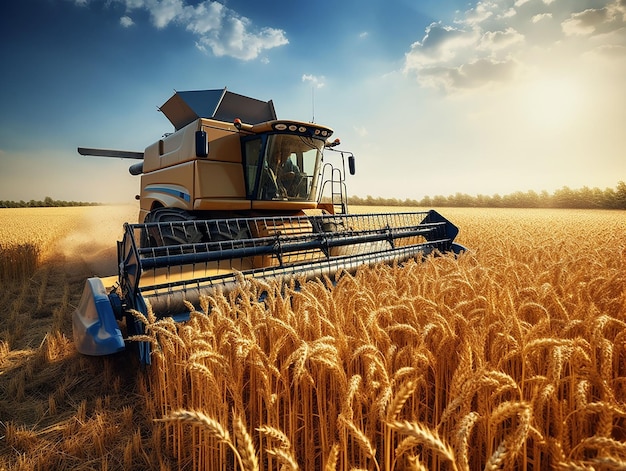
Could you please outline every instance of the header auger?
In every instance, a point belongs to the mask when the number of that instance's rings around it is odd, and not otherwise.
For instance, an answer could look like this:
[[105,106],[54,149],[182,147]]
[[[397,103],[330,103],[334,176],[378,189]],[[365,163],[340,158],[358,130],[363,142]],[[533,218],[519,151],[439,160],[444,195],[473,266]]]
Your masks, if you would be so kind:
[[[183,321],[190,315],[184,300],[198,307],[200,296],[213,294],[217,289],[227,292],[243,280],[277,278],[285,281],[317,278],[343,271],[352,272],[362,265],[399,262],[431,253],[459,252],[465,249],[453,241],[459,230],[436,211],[348,215],[345,179],[347,159],[350,173],[354,174],[354,157],[350,152],[335,150],[339,140],[331,141],[331,128],[313,123],[277,120],[272,102],[265,102],[235,94],[224,89],[175,93],[161,108],[176,130],[140,152],[78,148],[79,154],[128,158],[142,160],[130,167],[130,174],[141,175],[139,224],[125,224],[123,238],[118,244],[118,275],[113,287],[107,287],[101,278],[88,278],[80,304],[73,316],[74,338],[78,351],[90,355],[107,355],[124,349],[124,340],[118,322],[126,319],[127,335],[143,334],[143,327],[131,313],[134,309],[146,315],[148,303],[157,317],[170,316]],[[330,153],[340,158],[340,167],[323,160]],[[148,346],[140,346],[141,361],[149,362]],[[330,202],[321,202],[324,195],[329,195]]]

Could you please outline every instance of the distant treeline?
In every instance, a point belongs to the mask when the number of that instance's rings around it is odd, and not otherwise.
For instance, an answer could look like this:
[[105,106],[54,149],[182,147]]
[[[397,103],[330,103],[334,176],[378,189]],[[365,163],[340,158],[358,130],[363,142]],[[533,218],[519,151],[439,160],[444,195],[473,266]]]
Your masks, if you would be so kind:
[[18,202],[14,201],[6,201],[0,200],[0,208],[16,208],[39,207],[62,207],[85,206],[97,206],[102,204],[100,203],[54,200],[50,197],[45,197],[43,201],[39,200],[31,200],[27,202],[22,200]]
[[[603,209],[626,209],[626,185],[625,181],[620,181],[615,188],[608,188],[604,189],[584,187],[579,189],[572,189],[565,186],[551,194],[544,190],[539,193],[532,190],[525,192],[520,191],[505,195],[496,194],[491,196],[478,194],[474,196],[462,192],[447,196],[437,195],[432,197],[426,196],[419,200],[409,198],[405,199],[374,197],[369,195],[364,198],[357,196],[349,196],[349,204],[354,205],[381,206],[455,207],[532,208]],[[49,207],[97,206],[103,203],[54,200],[50,197],[46,197],[43,201],[35,200],[17,202],[0,200],[0,208]]]
[[584,187],[580,189],[571,189],[566,186],[550,194],[546,190],[539,193],[532,191],[523,192],[519,191],[505,196],[497,194],[490,196],[480,194],[475,196],[462,193],[458,193],[448,196],[426,196],[420,200],[412,199],[381,198],[369,196],[362,198],[355,196],[349,196],[349,205],[388,206],[452,207],[535,208],[601,209],[626,209],[626,185],[625,181],[620,181],[616,188],[601,189]]

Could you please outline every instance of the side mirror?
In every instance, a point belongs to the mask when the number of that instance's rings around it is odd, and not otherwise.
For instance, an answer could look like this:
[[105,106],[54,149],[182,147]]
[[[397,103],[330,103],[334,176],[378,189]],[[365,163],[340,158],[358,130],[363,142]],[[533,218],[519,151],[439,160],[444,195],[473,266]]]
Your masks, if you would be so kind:
[[130,174],[135,176],[140,175],[143,173],[143,162],[139,162],[141,163],[132,164],[134,165],[130,166],[129,171]]
[[349,172],[351,175],[355,175],[355,160],[354,155],[350,155],[348,158],[348,162]]
[[206,131],[196,131],[195,136],[195,151],[197,157],[207,157],[209,149]]

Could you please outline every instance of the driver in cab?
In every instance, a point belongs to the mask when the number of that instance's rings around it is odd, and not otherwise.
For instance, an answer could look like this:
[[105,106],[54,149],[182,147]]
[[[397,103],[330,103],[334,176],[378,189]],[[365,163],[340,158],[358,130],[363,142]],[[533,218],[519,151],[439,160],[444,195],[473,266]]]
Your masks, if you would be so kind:
[[292,153],[286,150],[282,149],[274,156],[274,165],[272,166],[280,192],[285,194],[287,196],[299,196],[301,189],[301,183],[303,180],[303,176],[298,167],[291,158]]

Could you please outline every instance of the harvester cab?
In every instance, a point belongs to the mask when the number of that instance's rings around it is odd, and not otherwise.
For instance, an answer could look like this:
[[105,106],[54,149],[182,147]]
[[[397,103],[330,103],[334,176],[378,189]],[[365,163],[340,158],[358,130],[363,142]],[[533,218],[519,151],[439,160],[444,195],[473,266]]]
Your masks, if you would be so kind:
[[[324,149],[337,145],[339,141],[330,141],[333,129],[313,123],[277,120],[272,101],[265,102],[223,90],[176,92],[160,109],[174,126],[175,132],[167,134],[142,152],[79,148],[79,154],[134,158],[143,161],[130,167],[130,174],[141,175],[140,211],[139,222],[158,222],[175,219],[227,217],[278,213],[295,215],[322,207],[319,202],[321,197],[320,176]],[[342,173],[333,173],[335,178],[342,178]],[[345,191],[339,194],[345,201]]]
[[[90,355],[106,355],[125,349],[125,342],[118,321],[125,321],[127,335],[142,334],[144,326],[132,312],[146,314],[149,306],[157,317],[170,316],[182,321],[189,316],[189,303],[198,306],[200,298],[220,290],[226,292],[245,280],[275,278],[299,281],[353,271],[363,265],[400,262],[432,253],[459,252],[464,248],[453,241],[459,230],[435,211],[348,215],[345,179],[347,159],[350,173],[354,174],[354,156],[349,152],[336,150],[339,140],[331,140],[333,129],[314,123],[277,119],[272,101],[265,102],[223,90],[177,92],[160,108],[176,129],[141,152],[79,148],[79,154],[136,159],[142,161],[130,166],[130,174],[141,175],[140,211],[138,224],[125,223],[123,239],[118,243],[118,273],[115,285],[106,288],[101,278],[88,278],[79,307],[73,314],[74,341],[79,352]],[[324,161],[324,153],[339,155],[341,167]],[[140,359],[148,364],[150,358],[148,345],[140,345]]]

